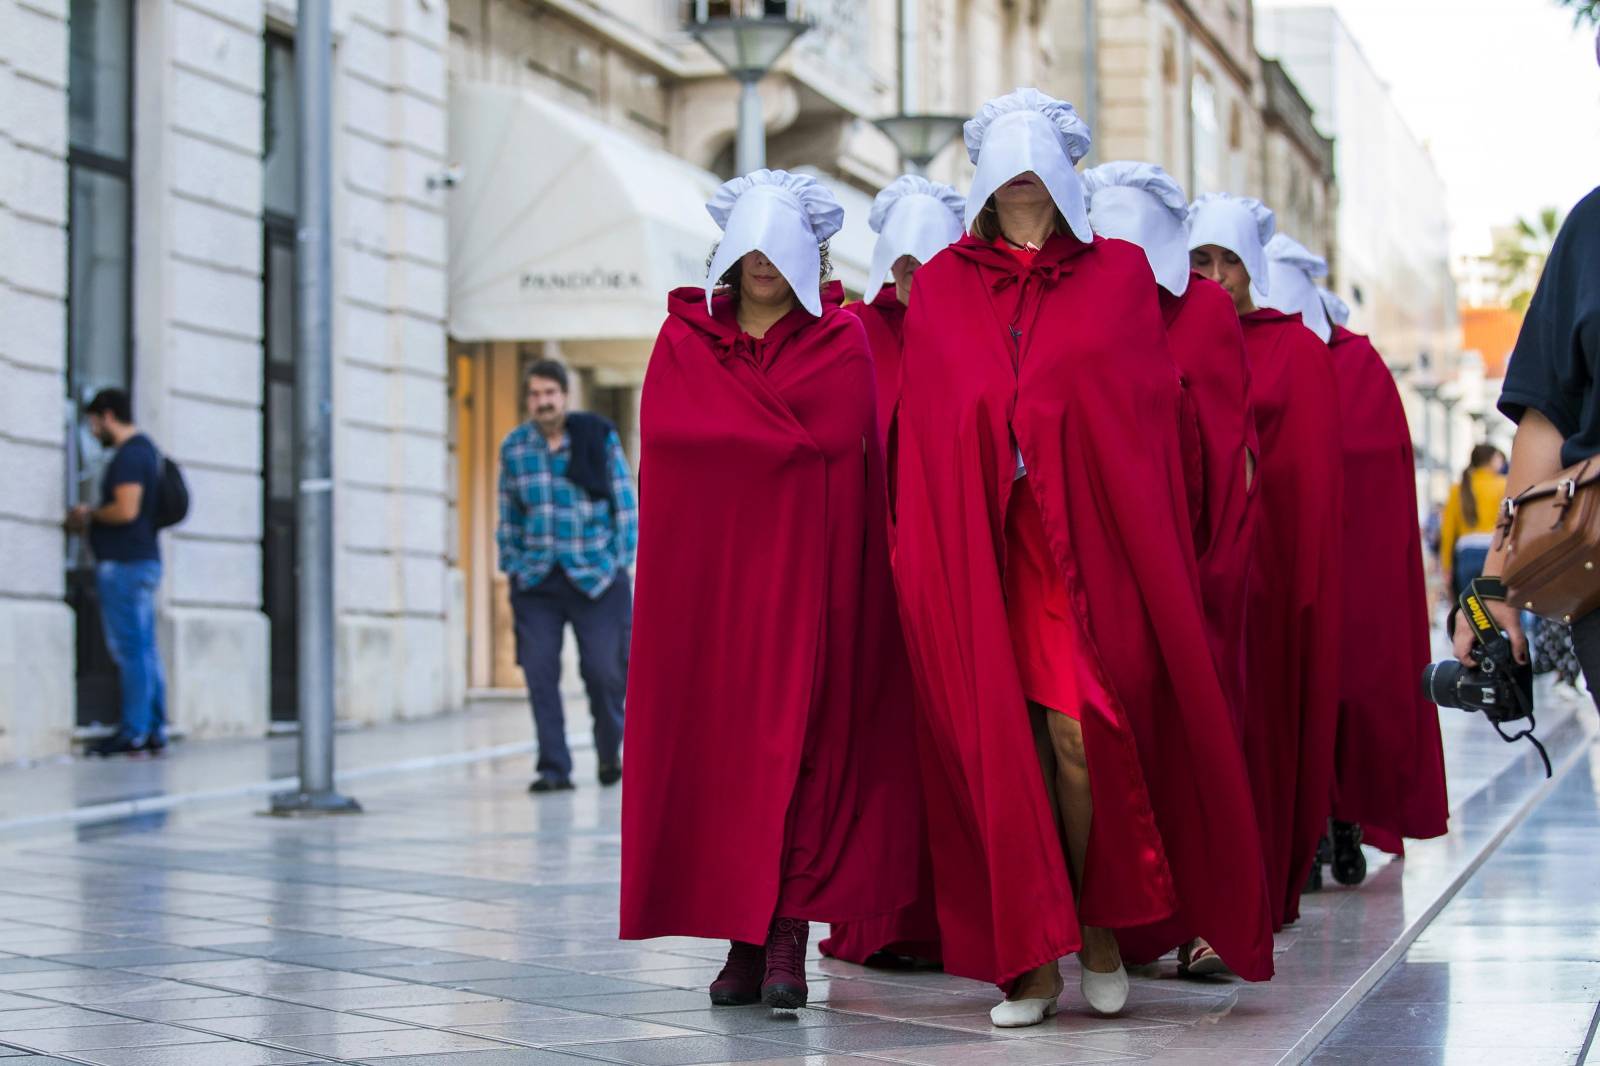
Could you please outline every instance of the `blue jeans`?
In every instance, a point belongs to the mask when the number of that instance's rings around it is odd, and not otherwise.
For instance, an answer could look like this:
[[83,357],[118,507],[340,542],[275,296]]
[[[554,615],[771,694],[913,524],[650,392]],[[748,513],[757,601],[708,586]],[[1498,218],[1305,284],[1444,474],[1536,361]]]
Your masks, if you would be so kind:
[[593,721],[594,745],[602,767],[620,762],[632,613],[631,587],[627,571],[621,571],[600,598],[591,601],[557,565],[541,583],[531,589],[512,588],[511,600],[515,621],[517,659],[524,672],[533,713],[538,750],[536,769],[540,775],[569,780],[574,765],[566,739],[564,711],[560,690],[561,654],[565,626],[571,624],[577,638],[581,675],[587,692]]
[[160,581],[162,570],[159,561],[99,562],[95,570],[106,644],[120,675],[121,703],[120,736],[136,745],[153,738],[166,741],[166,690],[163,666],[156,643],[155,593]]

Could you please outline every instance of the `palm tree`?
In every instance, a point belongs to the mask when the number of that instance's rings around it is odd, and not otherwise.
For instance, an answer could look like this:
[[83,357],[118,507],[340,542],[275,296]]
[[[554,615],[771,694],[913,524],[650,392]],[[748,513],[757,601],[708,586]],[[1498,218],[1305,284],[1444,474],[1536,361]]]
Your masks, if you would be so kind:
[[1580,24],[1587,23],[1593,25],[1600,25],[1600,0],[1555,0],[1559,5],[1574,10],[1575,21]]
[[[1518,311],[1526,310],[1564,218],[1563,213],[1554,207],[1546,207],[1539,212],[1533,221],[1519,217],[1513,226],[1497,234],[1491,256],[1499,271],[1502,297],[1511,308]],[[1589,0],[1593,6],[1600,10],[1600,0]]]

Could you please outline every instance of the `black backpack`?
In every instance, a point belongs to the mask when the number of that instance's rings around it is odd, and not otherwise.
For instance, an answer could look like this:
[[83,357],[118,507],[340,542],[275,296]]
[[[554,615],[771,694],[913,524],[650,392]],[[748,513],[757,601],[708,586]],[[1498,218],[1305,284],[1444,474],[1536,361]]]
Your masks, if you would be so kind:
[[157,529],[164,529],[181,523],[187,516],[190,506],[190,492],[179,465],[171,458],[158,454],[160,465],[155,495],[154,521]]

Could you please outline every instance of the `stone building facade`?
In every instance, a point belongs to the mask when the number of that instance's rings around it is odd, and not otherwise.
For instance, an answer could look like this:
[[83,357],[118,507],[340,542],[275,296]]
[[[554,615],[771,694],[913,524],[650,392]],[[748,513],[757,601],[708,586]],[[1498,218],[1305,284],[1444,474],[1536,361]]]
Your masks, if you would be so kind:
[[[9,324],[0,345],[0,464],[7,487],[0,537],[7,563],[0,591],[0,761],[65,751],[73,731],[116,721],[115,675],[102,644],[85,547],[59,529],[66,507],[96,494],[102,456],[77,417],[82,401],[102,386],[129,389],[138,423],[186,470],[194,507],[185,524],[164,536],[159,618],[172,724],[195,735],[258,735],[294,715],[292,530],[292,372],[294,199],[293,5],[257,0],[4,0],[0,37],[0,317]],[[427,179],[445,166],[445,16],[433,0],[354,0],[336,5],[336,422],[338,651],[341,717],[362,722],[432,712],[462,702],[459,589],[449,558],[444,326],[446,242],[443,203]]]

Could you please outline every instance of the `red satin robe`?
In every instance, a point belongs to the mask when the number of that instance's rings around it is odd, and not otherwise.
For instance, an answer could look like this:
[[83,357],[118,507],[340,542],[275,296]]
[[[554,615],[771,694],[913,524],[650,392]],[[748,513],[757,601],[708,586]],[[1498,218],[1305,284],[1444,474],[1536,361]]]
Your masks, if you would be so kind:
[[[881,951],[937,963],[941,958],[931,861],[927,841],[919,820],[918,827],[917,896],[909,906],[882,917],[862,922],[834,924],[830,936],[818,945],[824,954],[859,964]],[[893,284],[883,286],[874,300],[852,302],[844,307],[862,321],[869,343],[876,376],[880,436],[887,436],[899,391],[901,343],[905,309]]]
[[756,341],[738,329],[732,296],[720,295],[708,316],[701,289],[678,289],[649,364],[641,403],[641,528],[625,741],[630,763],[622,810],[621,936],[625,939],[686,935],[760,943],[774,917],[853,922],[892,913],[913,900],[920,824],[910,688],[888,566],[884,486],[871,359],[859,320],[833,305],[818,319],[797,308]]
[[[946,970],[1000,984],[1080,948],[1079,922],[1124,929],[1175,919],[1205,936],[1239,975],[1258,981],[1272,974],[1270,915],[1246,772],[1207,640],[1179,449],[1179,386],[1147,262],[1139,249],[1118,241],[1082,242],[1054,237],[1030,264],[968,236],[920,268],[906,323],[892,506],[896,523],[896,582],[926,730],[923,772]],[[1108,698],[1086,704],[1082,724],[1095,806],[1084,883],[1076,894],[1041,776],[1008,628],[1003,589],[1005,526],[1015,467],[1015,440],[1081,634],[1084,667]]]
[[1335,755],[1334,818],[1362,824],[1366,841],[1398,855],[1404,852],[1401,837],[1430,838],[1447,832],[1448,803],[1437,709],[1422,696],[1418,680],[1431,655],[1411,434],[1393,376],[1367,338],[1336,326],[1330,347],[1338,386],[1345,485],[1360,488],[1343,515],[1345,581],[1343,603],[1345,631],[1360,641],[1346,656],[1359,658],[1340,673],[1340,705]]
[[1298,919],[1300,896],[1330,811],[1341,664],[1339,659],[1342,478],[1338,394],[1329,349],[1295,315],[1262,308],[1242,317],[1260,452],[1255,495],[1256,533],[1248,586],[1246,658],[1248,679],[1244,737],[1271,890],[1274,928]]

